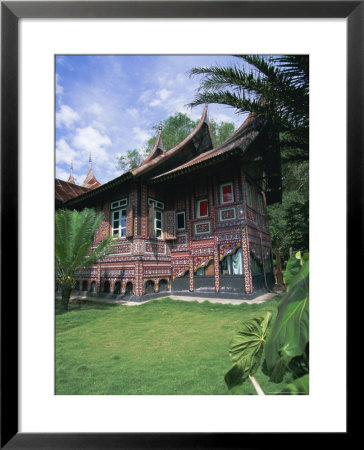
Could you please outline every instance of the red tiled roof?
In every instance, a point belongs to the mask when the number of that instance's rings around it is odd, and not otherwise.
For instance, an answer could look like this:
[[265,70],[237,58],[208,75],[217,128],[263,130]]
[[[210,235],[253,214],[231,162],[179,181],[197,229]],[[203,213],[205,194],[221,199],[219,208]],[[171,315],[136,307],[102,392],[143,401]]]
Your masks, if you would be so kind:
[[59,179],[55,179],[55,197],[56,201],[60,202],[64,202],[72,198],[79,196],[79,195],[89,191],[90,189],[86,187],[79,186],[75,184],[64,181]]
[[86,177],[84,181],[83,182],[82,186],[90,189],[94,189],[100,186],[101,185],[93,174],[92,167],[90,166]]

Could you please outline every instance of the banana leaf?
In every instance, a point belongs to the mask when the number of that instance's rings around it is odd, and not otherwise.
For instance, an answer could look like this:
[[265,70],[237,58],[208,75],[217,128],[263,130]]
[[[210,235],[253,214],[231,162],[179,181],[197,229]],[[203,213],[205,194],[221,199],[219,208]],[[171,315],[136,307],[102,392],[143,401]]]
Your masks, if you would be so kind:
[[268,326],[272,316],[268,311],[264,317],[250,319],[242,322],[236,334],[231,341],[229,353],[230,358],[234,365],[225,375],[225,381],[229,390],[240,385],[248,378],[249,374],[253,375],[258,368],[260,364]]
[[278,313],[273,328],[266,345],[265,350],[265,357],[271,381],[276,382],[281,382],[290,362],[295,358],[305,354],[305,350],[309,340],[309,263],[306,262],[291,283],[291,288],[282,299],[278,309]]

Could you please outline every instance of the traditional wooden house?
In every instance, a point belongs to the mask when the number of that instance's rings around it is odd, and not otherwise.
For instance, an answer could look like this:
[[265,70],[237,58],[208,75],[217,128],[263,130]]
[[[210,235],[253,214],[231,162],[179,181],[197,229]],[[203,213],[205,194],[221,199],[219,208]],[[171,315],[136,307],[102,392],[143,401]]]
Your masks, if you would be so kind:
[[141,165],[102,185],[88,187],[86,191],[63,202],[62,207],[73,209],[92,207],[103,213],[104,219],[97,233],[95,244],[111,233],[117,238],[113,251],[90,269],[78,272],[78,288],[91,294],[120,297],[133,295],[137,301],[156,296],[165,291],[187,295],[202,295],[206,297],[250,298],[274,285],[271,242],[265,206],[281,200],[280,154],[277,136],[264,119],[250,115],[236,132],[224,143],[215,148],[205,108],[199,123],[189,136],[173,148],[166,152],[160,132],[153,150]]

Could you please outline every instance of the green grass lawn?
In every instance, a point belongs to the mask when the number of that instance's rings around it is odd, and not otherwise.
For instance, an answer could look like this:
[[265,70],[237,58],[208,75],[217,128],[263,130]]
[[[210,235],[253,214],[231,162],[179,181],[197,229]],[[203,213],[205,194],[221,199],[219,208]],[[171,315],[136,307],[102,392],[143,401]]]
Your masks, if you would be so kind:
[[[83,302],[83,304],[70,304],[70,311],[61,314],[56,306],[56,395],[109,395],[145,394],[154,395],[175,394],[224,395],[228,393],[224,380],[224,374],[232,367],[228,354],[229,344],[241,320],[269,311],[276,315],[278,300],[275,298],[263,304],[251,304],[231,305],[178,301],[166,298],[152,301],[136,306],[120,306]],[[288,380],[280,384],[271,383],[262,366],[255,375],[265,393],[270,394],[279,393]],[[240,394],[256,394],[249,380],[238,389]]]

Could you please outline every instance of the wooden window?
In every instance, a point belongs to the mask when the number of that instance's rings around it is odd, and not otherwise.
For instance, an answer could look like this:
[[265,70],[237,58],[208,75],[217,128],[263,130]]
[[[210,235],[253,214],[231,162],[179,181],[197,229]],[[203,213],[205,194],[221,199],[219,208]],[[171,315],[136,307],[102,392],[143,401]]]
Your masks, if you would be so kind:
[[220,196],[220,204],[224,204],[234,202],[233,186],[232,182],[228,183],[222,184],[219,186]]
[[155,237],[160,238],[164,237],[163,236],[163,214],[161,210],[155,209],[154,212],[154,229]]
[[127,236],[126,235],[126,209],[120,209],[112,212],[112,232],[114,236],[123,237]]
[[208,208],[208,200],[206,199],[201,199],[203,200],[198,200],[197,205],[197,218],[207,217],[209,213]]
[[250,206],[252,206],[252,190],[251,185],[247,180],[245,184],[246,196],[246,203]]
[[152,206],[150,205],[154,204],[156,208],[163,210],[164,210],[165,206],[164,202],[159,201],[150,197],[148,199],[148,206]]
[[185,211],[180,211],[176,213],[177,221],[177,230],[184,230],[186,227],[185,215]]
[[257,194],[258,202],[258,208],[260,213],[263,214],[265,213],[265,210],[263,197],[261,193],[259,193]]

